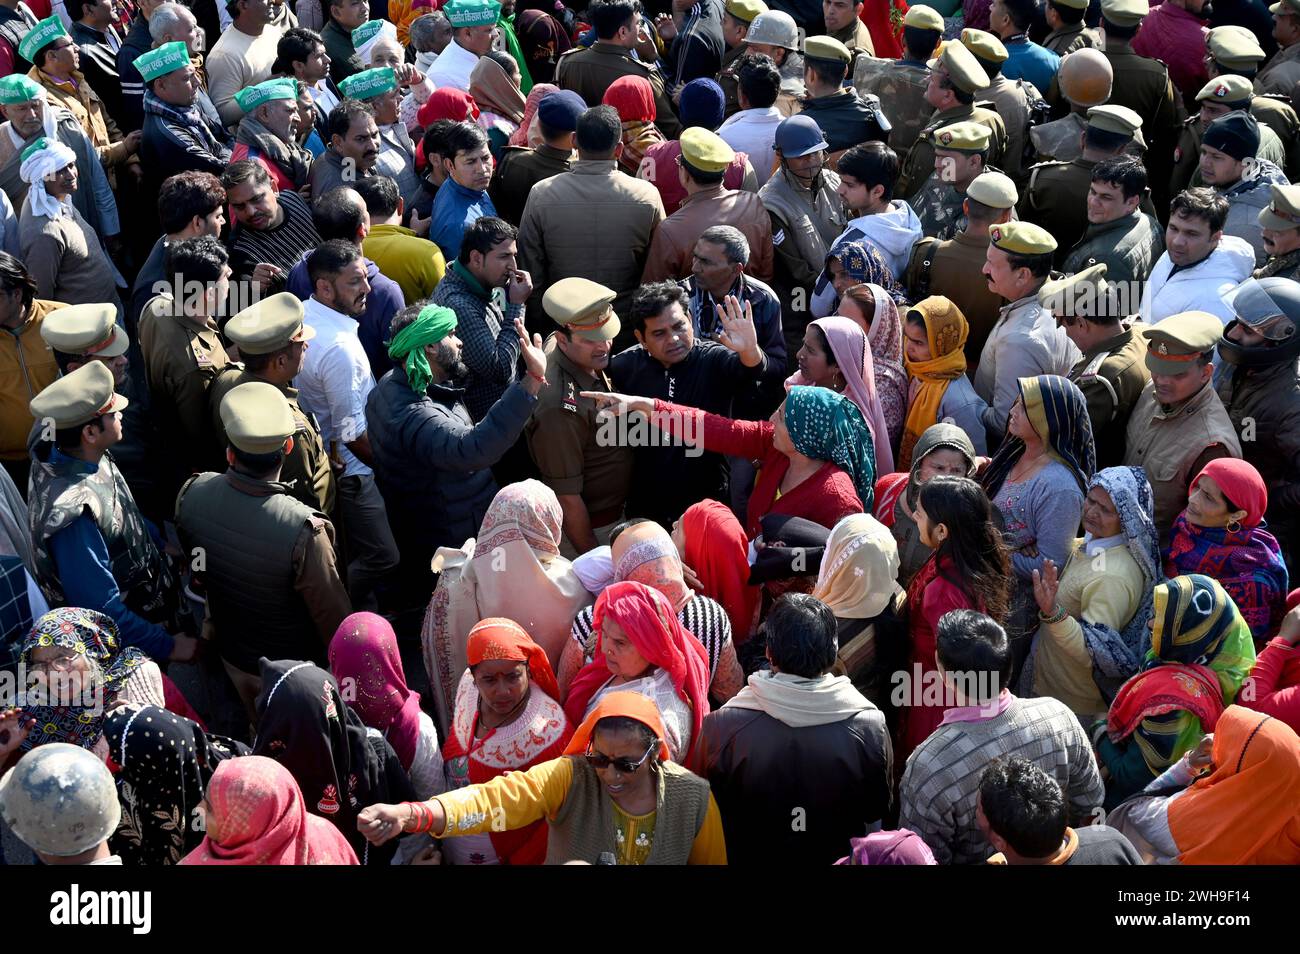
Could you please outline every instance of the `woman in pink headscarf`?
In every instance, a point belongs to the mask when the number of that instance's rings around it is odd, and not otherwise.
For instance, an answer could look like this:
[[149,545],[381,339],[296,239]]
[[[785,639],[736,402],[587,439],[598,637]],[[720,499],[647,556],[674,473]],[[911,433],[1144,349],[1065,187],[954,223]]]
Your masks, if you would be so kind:
[[436,729],[431,718],[420,709],[420,695],[408,689],[394,630],[386,619],[373,613],[361,612],[348,616],[340,625],[329,647],[330,669],[341,687],[344,698],[366,725],[381,733],[393,748],[419,796],[426,799],[444,789],[443,761]]
[[890,432],[876,388],[876,375],[871,347],[867,335],[858,323],[849,318],[837,315],[813,320],[806,328],[803,345],[797,355],[799,370],[785,381],[787,389],[798,384],[825,387],[848,396],[861,411],[872,433],[877,473],[892,473],[894,465]]
[[357,857],[348,842],[332,823],[307,812],[299,785],[287,768],[271,758],[253,755],[228,759],[219,764],[210,780],[203,806],[207,833],[202,842],[179,862],[183,865],[357,865]]
[[572,723],[581,723],[606,693],[634,691],[655,701],[664,722],[665,736],[672,760],[686,763],[708,709],[708,662],[702,644],[681,625],[667,596],[641,583],[619,581],[603,591],[595,606],[594,622],[598,637],[595,659],[575,677],[563,706]]
[[544,142],[538,127],[537,111],[542,98],[552,92],[558,92],[560,87],[547,83],[541,83],[533,86],[526,100],[523,118],[518,127],[510,137],[508,145],[517,147],[536,148]]

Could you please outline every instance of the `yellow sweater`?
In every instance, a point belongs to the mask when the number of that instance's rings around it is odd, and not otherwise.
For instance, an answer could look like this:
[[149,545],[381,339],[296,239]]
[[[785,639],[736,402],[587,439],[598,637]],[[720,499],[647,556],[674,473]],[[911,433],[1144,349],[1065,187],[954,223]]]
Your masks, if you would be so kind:
[[[474,834],[518,829],[543,818],[553,819],[566,799],[573,777],[573,762],[563,757],[536,765],[525,771],[516,771],[436,797],[445,812],[446,824],[440,837]],[[638,816],[629,815],[614,803],[618,865],[644,864],[653,844],[656,812]],[[711,793],[704,824],[696,835],[688,861],[692,865],[726,864],[725,842],[719,811]]]
[[1132,619],[1142,602],[1142,573],[1124,542],[1110,547],[1090,557],[1082,549],[1083,540],[1078,539],[1059,581],[1058,603],[1068,615],[1060,622],[1040,625],[1035,661],[1034,691],[1037,695],[1055,697],[1080,716],[1104,715],[1108,708],[1092,677],[1092,662],[1079,621],[1083,619],[1120,630]]

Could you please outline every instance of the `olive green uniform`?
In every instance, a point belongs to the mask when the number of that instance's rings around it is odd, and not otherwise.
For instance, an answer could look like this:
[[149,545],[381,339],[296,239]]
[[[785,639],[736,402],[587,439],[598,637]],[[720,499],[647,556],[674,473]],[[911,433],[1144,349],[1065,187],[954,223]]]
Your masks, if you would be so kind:
[[888,142],[899,158],[900,164],[904,164],[913,145],[936,111],[925,99],[929,71],[924,64],[901,60],[884,59],[868,56],[859,56],[855,64],[852,78],[854,86],[861,95],[874,95],[878,97],[882,110],[892,125]]
[[1091,48],[1100,49],[1102,45],[1100,36],[1096,30],[1087,27],[1084,22],[1074,24],[1066,24],[1060,29],[1050,32],[1041,44],[1046,48],[1062,57],[1078,49]]
[[933,133],[940,128],[964,121],[980,122],[993,132],[986,160],[987,164],[996,166],[1001,160],[1007,148],[1008,136],[1004,122],[998,112],[979,103],[971,105],[962,104],[947,110],[933,113],[928,123],[924,126],[911,146],[906,163],[903,164],[895,192],[895,196],[910,198],[922,189],[934,170],[935,151],[932,140]]
[[1148,148],[1146,165],[1157,206],[1167,208],[1169,196],[1167,187],[1173,149],[1184,113],[1181,99],[1176,93],[1165,66],[1159,61],[1136,54],[1128,43],[1112,38],[1107,41],[1104,54],[1111,64],[1113,73],[1112,93],[1107,105],[1126,106],[1138,113],[1143,119],[1142,133]]
[[650,82],[653,89],[656,108],[656,125],[668,139],[677,139],[681,131],[681,125],[671,102],[665,91],[664,79],[657,69],[636,59],[630,50],[607,41],[598,40],[589,48],[576,48],[561,54],[556,65],[555,82],[560,88],[577,92],[590,108],[601,105],[604,94],[616,79],[626,75],[642,76]]
[[511,146],[506,148],[492,178],[488,191],[499,216],[517,227],[521,222],[527,197],[533,185],[548,178],[568,171],[576,160],[576,153],[552,147],[544,143],[535,148]]
[[933,295],[945,296],[959,307],[966,318],[970,329],[964,350],[969,369],[973,370],[978,364],[985,341],[996,322],[1005,301],[990,289],[982,273],[989,243],[989,235],[975,236],[963,232],[948,240],[922,239],[915,244],[905,275],[905,286],[912,302]]
[[1069,380],[1076,384],[1086,400],[1094,438],[1098,469],[1119,465],[1123,461],[1128,420],[1133,408],[1150,378],[1150,374],[1145,364],[1146,341],[1133,326],[1135,322],[1126,320],[1120,333],[1088,350],[1070,371]]

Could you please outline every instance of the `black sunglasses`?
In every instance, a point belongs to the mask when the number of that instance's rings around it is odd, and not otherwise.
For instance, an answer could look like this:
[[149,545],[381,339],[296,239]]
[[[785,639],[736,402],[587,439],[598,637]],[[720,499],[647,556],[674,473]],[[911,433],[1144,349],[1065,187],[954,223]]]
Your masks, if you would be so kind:
[[632,774],[638,770],[661,744],[661,740],[655,739],[640,759],[634,762],[628,758],[620,757],[612,758],[603,754],[593,752],[590,743],[584,756],[590,766],[598,770],[602,770],[612,766],[622,774]]

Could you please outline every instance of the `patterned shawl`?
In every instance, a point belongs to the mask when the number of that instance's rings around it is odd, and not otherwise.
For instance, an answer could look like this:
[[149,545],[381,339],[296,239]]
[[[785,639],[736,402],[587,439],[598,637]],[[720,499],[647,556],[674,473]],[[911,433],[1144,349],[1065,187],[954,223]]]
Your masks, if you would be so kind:
[[[117,624],[107,615],[85,608],[65,607],[50,611],[37,620],[21,648],[20,663],[31,673],[33,651],[38,648],[60,647],[86,658],[93,674],[84,676],[79,696],[58,705],[26,705],[25,710],[33,719],[30,733],[21,746],[22,752],[49,742],[64,742],[91,750],[101,737],[105,710],[112,706],[133,672],[149,661],[149,657],[136,647],[121,647]],[[60,689],[56,674],[47,672],[54,680],[55,695],[66,695],[70,689]]]
[[105,719],[104,731],[112,759],[118,767],[115,779],[122,810],[121,823],[111,839],[111,848],[129,865],[173,865],[200,844],[204,836],[202,826],[195,826],[197,808],[216,769],[224,760],[249,754],[248,747],[234,740],[206,733],[198,724],[156,706],[117,709]]
[[540,134],[536,128],[537,112],[541,99],[550,93],[559,91],[559,87],[549,83],[539,83],[533,87],[526,101],[523,119],[518,127],[508,140],[508,145],[534,148],[541,143]]
[[630,526],[618,536],[611,548],[615,580],[641,583],[660,592],[672,603],[674,612],[680,612],[693,595],[685,582],[681,559],[669,533],[656,523],[648,521]]
[[874,502],[875,458],[871,432],[862,413],[850,399],[826,388],[797,386],[790,389],[785,402],[785,423],[795,449],[806,457],[816,460],[833,462],[849,475],[866,511],[870,511]]
[[1107,492],[1119,516],[1127,547],[1141,571],[1144,595],[1138,610],[1121,631],[1083,619],[1079,620],[1093,667],[1093,678],[1104,699],[1111,700],[1125,680],[1137,672],[1148,648],[1148,625],[1153,613],[1153,588],[1163,581],[1158,548],[1158,534],[1153,522],[1153,493],[1144,470],[1139,467],[1113,467],[1098,471],[1088,488],[1099,487]]
[[904,367],[903,324],[896,299],[878,283],[867,283],[874,300],[874,315],[868,334],[868,341],[873,356],[876,388],[889,432],[892,446],[900,443],[908,406],[908,376]]
[[[1086,400],[1075,384],[1060,376],[1041,375],[1036,377],[1019,379],[1019,387],[1027,417],[1046,447],[1048,455],[1071,470],[1081,490],[1085,492],[1095,472],[1095,454],[1092,431]],[[990,499],[994,497],[1025,450],[1024,441],[1008,433],[992,459],[983,479],[983,485]]]

